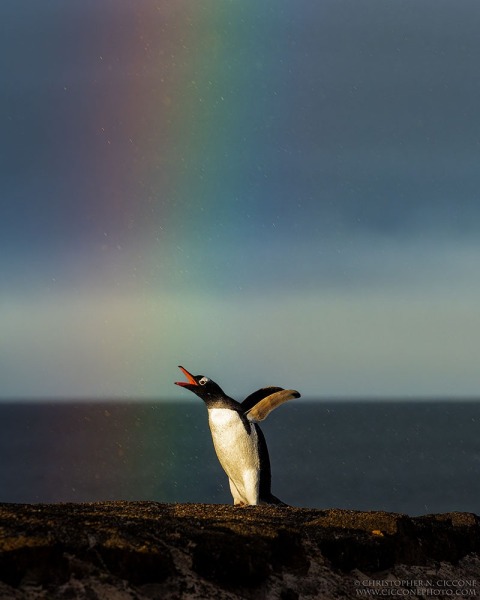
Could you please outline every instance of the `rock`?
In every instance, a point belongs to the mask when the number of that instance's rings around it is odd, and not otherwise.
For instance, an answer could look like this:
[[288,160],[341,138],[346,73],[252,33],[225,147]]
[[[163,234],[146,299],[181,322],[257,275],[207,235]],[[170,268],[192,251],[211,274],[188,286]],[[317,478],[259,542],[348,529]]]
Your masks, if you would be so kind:
[[267,506],[236,508],[227,505],[165,504],[150,502],[106,502],[102,503],[40,505],[0,504],[0,600],[35,600],[55,598],[78,598],[123,600],[215,598],[221,600],[247,599],[354,598],[369,588],[394,586],[406,588],[422,583],[439,590],[448,579],[471,589],[480,570],[480,519],[474,514],[452,513],[411,518],[401,514],[344,510],[322,510]]

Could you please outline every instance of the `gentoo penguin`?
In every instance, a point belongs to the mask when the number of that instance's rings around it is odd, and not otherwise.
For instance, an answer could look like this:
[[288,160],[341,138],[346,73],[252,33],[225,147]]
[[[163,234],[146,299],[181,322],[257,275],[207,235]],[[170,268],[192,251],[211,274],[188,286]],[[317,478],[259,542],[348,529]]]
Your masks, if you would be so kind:
[[179,367],[189,381],[174,383],[192,391],[204,401],[208,410],[208,417],[215,450],[220,463],[229,478],[230,489],[236,506],[266,504],[285,504],[271,494],[271,474],[269,456],[264,436],[257,422],[265,419],[272,410],[287,400],[300,397],[299,392],[278,387],[267,387],[257,390],[240,403],[226,395],[214,381],[202,375],[193,375],[180,365]]

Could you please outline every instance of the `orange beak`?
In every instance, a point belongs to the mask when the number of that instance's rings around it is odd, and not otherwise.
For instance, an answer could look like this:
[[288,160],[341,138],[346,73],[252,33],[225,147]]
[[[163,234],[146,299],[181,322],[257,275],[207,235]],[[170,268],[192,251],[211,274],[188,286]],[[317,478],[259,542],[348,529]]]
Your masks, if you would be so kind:
[[193,375],[187,371],[184,367],[180,366],[179,367],[182,372],[183,372],[186,377],[188,381],[186,382],[175,382],[175,384],[184,387],[189,387],[190,385],[195,386],[199,385],[198,384]]

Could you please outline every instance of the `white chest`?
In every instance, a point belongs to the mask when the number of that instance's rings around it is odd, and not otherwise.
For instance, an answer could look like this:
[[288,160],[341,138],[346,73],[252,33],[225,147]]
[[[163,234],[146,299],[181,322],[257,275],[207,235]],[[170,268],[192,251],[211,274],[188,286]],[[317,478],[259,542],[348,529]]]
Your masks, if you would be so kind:
[[253,426],[249,423],[250,432],[248,432],[238,413],[230,409],[215,408],[208,410],[209,416],[209,423],[216,452],[219,459],[224,469],[229,470],[234,464],[244,466],[257,467],[259,462],[258,455],[258,439],[257,434]]
[[209,424],[213,437],[224,444],[234,444],[240,438],[244,438],[246,439],[250,437],[238,413],[234,410],[219,408],[213,408],[208,411],[209,420]]

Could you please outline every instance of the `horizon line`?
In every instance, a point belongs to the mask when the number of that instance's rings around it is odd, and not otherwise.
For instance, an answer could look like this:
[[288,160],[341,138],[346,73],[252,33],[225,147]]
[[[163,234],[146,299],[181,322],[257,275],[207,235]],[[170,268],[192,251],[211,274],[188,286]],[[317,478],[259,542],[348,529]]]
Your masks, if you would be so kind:
[[[61,396],[50,397],[46,396],[20,396],[16,397],[0,397],[0,404],[25,403],[48,403],[52,404],[73,403],[88,403],[125,404],[130,403],[139,404],[179,403],[190,404],[199,400],[195,398],[147,397],[122,396],[118,397],[110,396],[88,396],[84,397],[78,396],[65,397]],[[295,404],[302,403],[332,403],[381,402],[390,403],[397,402],[401,403],[416,402],[480,402],[480,395],[441,396],[421,394],[417,396],[410,394],[403,396],[398,395],[386,396],[376,394],[371,396],[366,395],[324,396],[303,396],[296,400]]]

